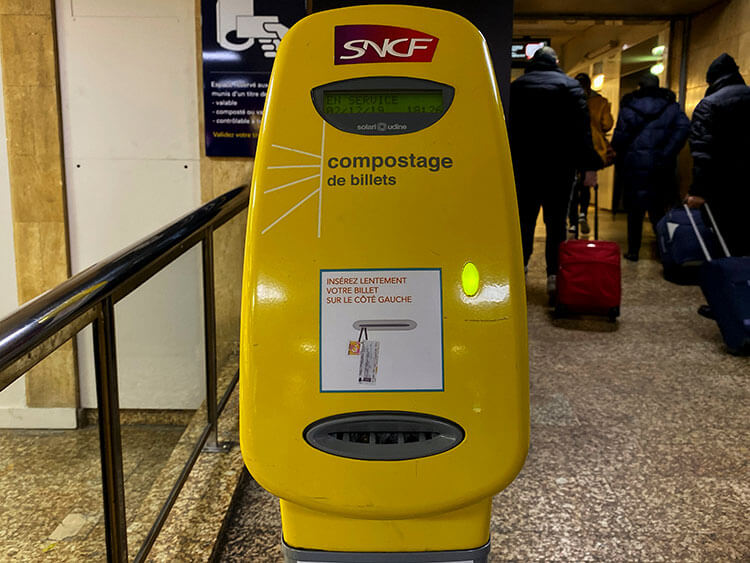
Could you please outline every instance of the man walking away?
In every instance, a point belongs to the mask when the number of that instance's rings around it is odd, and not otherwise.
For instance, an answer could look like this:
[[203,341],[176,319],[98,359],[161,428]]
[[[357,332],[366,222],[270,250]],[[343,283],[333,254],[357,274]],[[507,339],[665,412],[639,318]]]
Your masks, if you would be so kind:
[[[750,128],[750,87],[746,86],[736,63],[732,57],[724,53],[712,62],[707,71],[706,80],[709,85],[704,98],[696,107],[693,114],[689,139],[693,162],[693,180],[686,202],[690,208],[700,208],[708,200],[713,215],[731,254],[735,256],[750,256],[750,184],[747,179],[747,166],[748,148],[747,133]],[[706,304],[699,308],[700,314],[713,319],[713,314]]]
[[[610,102],[604,97],[591,89],[591,79],[586,73],[579,73],[575,78],[583,89],[586,95],[590,118],[592,139],[594,148],[602,161],[599,168],[603,168],[612,164],[614,153],[605,134],[610,131],[614,124]],[[577,232],[576,223],[582,234],[587,234],[591,231],[587,221],[587,212],[590,202],[590,187],[584,185],[586,171],[582,171],[574,187],[571,199],[569,216],[570,232]]]
[[690,122],[677,103],[674,93],[667,89],[659,87],[658,76],[648,74],[639,80],[639,89],[625,96],[621,102],[619,115],[612,141],[612,146],[617,154],[618,170],[625,184],[625,205],[628,216],[628,250],[624,257],[631,261],[638,261],[641,243],[644,216],[647,211],[653,228],[663,216],[668,205],[678,202],[675,181],[676,159],[688,136]]
[[[578,82],[564,74],[558,65],[556,52],[547,46],[536,52],[525,73],[511,84],[510,95],[509,130],[519,209],[524,260],[526,267],[532,253],[535,225],[541,206],[546,229],[546,255],[547,289],[553,299],[556,292],[556,277],[558,266],[558,246],[566,237],[566,218],[575,170],[595,170],[602,164],[592,145],[590,121],[585,95]],[[597,176],[593,172],[587,181],[587,185],[595,185]]]
[[747,178],[748,136],[750,129],[750,88],[746,85],[733,58],[724,52],[709,67],[706,77],[709,86],[703,99],[695,108],[690,129],[690,146],[693,159],[693,180],[687,200],[688,206],[699,209],[707,200],[732,256],[750,256],[750,183]]

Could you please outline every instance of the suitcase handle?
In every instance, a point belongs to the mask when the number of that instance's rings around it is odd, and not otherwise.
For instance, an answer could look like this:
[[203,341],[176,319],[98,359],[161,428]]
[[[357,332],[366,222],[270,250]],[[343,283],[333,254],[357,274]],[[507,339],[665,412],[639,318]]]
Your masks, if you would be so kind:
[[726,257],[731,257],[729,250],[721,234],[717,224],[709,206],[707,202],[703,203],[705,208],[721,245],[723,251]]
[[[712,259],[704,240],[698,229],[690,209],[687,204],[683,204],[686,213],[706,259],[710,262]],[[707,203],[704,203],[707,213],[719,240],[726,257],[730,257],[731,256],[723,238],[719,230],[710,208]]]
[[594,224],[595,225],[594,232],[594,239],[597,240],[599,239],[599,229],[598,206],[598,191],[599,187],[598,183],[593,186],[594,194],[594,215],[595,219]]
[[[599,187],[598,183],[592,187],[594,191],[594,240],[599,240],[599,229],[598,206],[598,191]],[[569,216],[574,197],[575,192],[577,185],[577,178],[573,184],[568,204],[568,208],[567,215]],[[576,221],[575,226],[575,239],[579,239],[579,231],[578,224]]]

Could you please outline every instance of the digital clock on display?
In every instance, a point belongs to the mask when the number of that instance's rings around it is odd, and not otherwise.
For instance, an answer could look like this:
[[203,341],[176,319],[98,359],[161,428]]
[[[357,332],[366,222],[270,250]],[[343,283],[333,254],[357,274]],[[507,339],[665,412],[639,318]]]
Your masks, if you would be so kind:
[[443,94],[441,90],[407,91],[389,91],[385,90],[353,91],[333,90],[324,92],[324,113],[329,114],[372,114],[417,113],[440,114],[444,111],[443,100]]

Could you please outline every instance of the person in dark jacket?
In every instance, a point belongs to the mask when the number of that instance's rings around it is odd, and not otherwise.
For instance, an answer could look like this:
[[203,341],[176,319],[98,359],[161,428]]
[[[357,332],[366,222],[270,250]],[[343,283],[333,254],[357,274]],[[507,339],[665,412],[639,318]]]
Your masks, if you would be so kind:
[[[558,246],[566,237],[566,217],[576,170],[595,170],[601,167],[601,160],[593,149],[588,107],[585,95],[579,83],[562,72],[558,65],[556,52],[547,46],[536,51],[524,75],[512,82],[510,91],[509,131],[519,210],[524,260],[526,267],[532,253],[535,225],[541,206],[546,229],[546,255],[547,289],[553,299],[556,292],[556,276],[558,268]],[[596,184],[596,173],[589,173],[586,185]]]
[[[696,107],[693,113],[689,139],[693,162],[693,181],[685,202],[692,208],[702,208],[708,200],[715,220],[731,254],[735,256],[750,256],[750,223],[748,219],[750,208],[750,189],[746,178],[747,132],[750,127],[750,88],[745,83],[734,60],[730,55],[724,53],[711,63],[706,74],[706,81],[709,85],[704,98]],[[715,317],[709,305],[701,305],[698,310],[699,314],[711,318]]]
[[731,254],[735,256],[750,256],[750,183],[748,179],[748,132],[750,128],[750,88],[745,83],[733,58],[725,53],[712,62],[707,71],[706,80],[709,85],[704,98],[696,107],[693,114],[689,139],[693,162],[693,179],[687,200],[688,205],[692,208],[699,208],[707,201]]
[[678,201],[675,182],[676,159],[688,136],[690,122],[677,103],[674,93],[667,89],[659,88],[658,76],[648,74],[639,81],[639,89],[625,96],[622,100],[616,127],[612,140],[612,145],[617,155],[618,172],[625,184],[625,205],[628,216],[628,249],[624,258],[637,262],[642,238],[643,218],[647,211],[653,228],[664,215],[668,205]]

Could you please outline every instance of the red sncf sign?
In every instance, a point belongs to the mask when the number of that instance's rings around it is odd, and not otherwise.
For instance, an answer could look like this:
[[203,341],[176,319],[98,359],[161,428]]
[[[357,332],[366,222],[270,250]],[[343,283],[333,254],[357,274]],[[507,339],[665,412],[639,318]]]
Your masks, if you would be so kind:
[[438,38],[428,34],[411,29],[392,26],[364,25],[344,25],[335,27],[335,41],[334,64],[343,64],[372,63],[381,62],[431,62],[438,42]]

